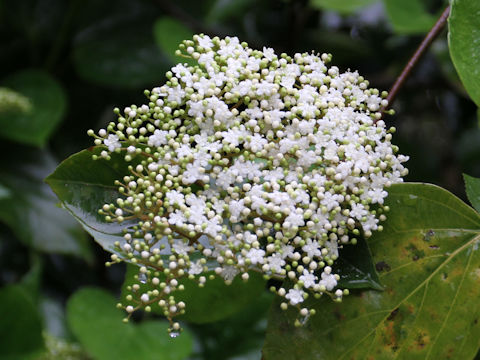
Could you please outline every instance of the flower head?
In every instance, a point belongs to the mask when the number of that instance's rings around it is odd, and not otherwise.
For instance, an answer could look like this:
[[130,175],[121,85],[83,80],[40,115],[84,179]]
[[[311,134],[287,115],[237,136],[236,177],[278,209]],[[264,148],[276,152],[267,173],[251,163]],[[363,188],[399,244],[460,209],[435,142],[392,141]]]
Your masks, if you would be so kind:
[[[253,50],[233,36],[222,39],[196,34],[193,39],[184,41],[180,47],[184,54],[196,60],[199,65],[178,64],[167,74],[167,83],[146,93],[148,100],[145,105],[126,107],[123,112],[117,109],[118,122],[99,132],[95,142],[106,147],[101,156],[108,159],[113,151],[123,153],[132,170],[119,181],[119,199],[101,210],[107,220],[124,223],[126,214],[131,214],[124,228],[125,244],[119,244],[120,254],[127,260],[135,258],[143,273],[153,274],[152,262],[167,277],[154,298],[171,318],[184,310],[172,304],[174,291],[180,288],[183,276],[196,277],[201,286],[206,280],[206,263],[213,263],[214,273],[230,283],[237,274],[248,280],[248,270],[261,271],[267,277],[290,279],[294,288],[274,290],[294,307],[300,304],[308,291],[319,295],[327,293],[338,298],[343,292],[337,288],[339,278],[330,267],[339,256],[338,249],[347,244],[356,242],[356,235],[370,236],[384,219],[384,201],[390,184],[401,182],[407,171],[403,165],[408,157],[396,155],[398,148],[391,144],[392,131],[385,128],[380,109],[387,105],[386,94],[368,87],[368,82],[356,72],[340,72],[336,66],[328,66],[332,56],[325,54],[276,54],[273,49]],[[159,282],[149,275],[147,280],[156,286]]]

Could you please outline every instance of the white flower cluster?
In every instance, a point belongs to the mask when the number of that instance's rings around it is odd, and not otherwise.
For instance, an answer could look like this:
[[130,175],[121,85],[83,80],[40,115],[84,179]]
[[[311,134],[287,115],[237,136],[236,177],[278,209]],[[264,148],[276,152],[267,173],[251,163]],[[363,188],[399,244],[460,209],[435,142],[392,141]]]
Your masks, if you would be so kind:
[[[317,297],[325,293],[338,301],[347,290],[336,289],[339,276],[331,271],[340,246],[356,242],[356,236],[368,237],[376,230],[380,230],[388,208],[383,205],[389,185],[400,182],[407,171],[401,164],[407,160],[391,142],[393,128],[386,131],[380,110],[387,105],[385,94],[368,88],[368,82],[356,72],[340,73],[336,66],[326,67],[331,55],[300,54],[279,56],[271,49],[253,50],[233,36],[222,39],[197,35],[181,44],[178,53],[196,60],[199,65],[178,64],[167,73],[166,85],[145,92],[150,102],[116,111],[120,119],[94,136],[96,144],[105,146],[100,156],[109,160],[111,152],[124,153],[126,161],[132,164],[130,173],[118,181],[120,196],[115,203],[105,205],[101,211],[108,221],[124,223],[124,244],[118,244],[121,256],[113,255],[114,262],[126,259],[141,266],[139,279],[143,278],[157,289],[139,294],[140,285],[133,286],[128,305],[122,305],[128,313],[157,302],[169,319],[184,312],[185,304],[174,300],[173,292],[182,289],[182,277],[196,278],[201,286],[214,273],[229,283],[237,274],[247,281],[250,271],[259,271],[267,278],[284,279],[293,286],[273,289],[285,299],[281,307],[296,306],[304,317],[312,312],[301,305],[310,293]],[[172,332],[179,330],[179,323],[172,323]]]

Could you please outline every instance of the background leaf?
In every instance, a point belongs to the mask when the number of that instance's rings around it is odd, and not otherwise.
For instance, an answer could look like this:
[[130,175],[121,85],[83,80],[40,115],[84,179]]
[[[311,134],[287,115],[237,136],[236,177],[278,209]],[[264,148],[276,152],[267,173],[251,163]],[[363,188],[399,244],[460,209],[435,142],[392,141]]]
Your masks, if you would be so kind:
[[31,109],[27,112],[12,112],[0,113],[0,135],[9,139],[23,143],[32,145],[43,146],[49,138],[64,115],[66,109],[67,99],[63,89],[49,74],[40,70],[24,70],[8,77],[0,82],[1,85],[12,89],[27,97],[31,103]]
[[11,192],[10,191],[7,187],[0,185],[0,200],[2,199],[9,198],[11,196]]
[[463,174],[464,179],[465,183],[466,193],[470,202],[475,209],[480,212],[480,179],[469,176],[467,174]]
[[453,0],[451,4],[451,11],[449,19],[449,34],[448,34],[450,53],[453,62],[462,82],[470,96],[477,106],[480,106],[480,52],[478,51],[480,40],[480,2],[475,0]]
[[480,309],[477,304],[480,293],[480,253],[478,249],[480,240],[480,216],[471,208],[447,191],[434,185],[405,183],[390,187],[387,203],[391,208],[384,231],[375,233],[368,243],[376,263],[382,262],[380,279],[385,286],[385,292],[365,291],[346,297],[341,305],[326,299],[310,303],[318,311],[304,327],[297,328],[292,326],[299,310],[293,309],[284,312],[279,309],[279,300],[272,305],[266,342],[263,351],[265,359],[369,359],[473,359],[480,344]]
[[[241,310],[247,305],[259,297],[264,292],[266,283],[262,276],[258,273],[250,272],[250,277],[247,282],[243,282],[240,276],[236,276],[231,285],[226,285],[222,279],[217,277],[213,280],[207,280],[203,288],[198,287],[198,282],[185,278],[179,282],[185,286],[185,291],[178,291],[174,293],[176,301],[184,301],[187,305],[186,310],[186,314],[178,318],[198,324],[213,322],[226,318]],[[135,277],[138,273],[138,266],[128,264],[125,281],[122,287],[122,298],[129,294],[126,287],[135,283],[140,285],[140,290],[137,291],[138,294],[155,289],[149,283],[145,284],[141,284]],[[160,308],[157,304],[152,304],[152,311],[163,314]]]
[[117,359],[132,360],[136,359],[149,360],[182,360],[188,357],[192,350],[192,339],[188,330],[184,330],[180,336],[173,339],[167,334],[168,322],[148,320],[139,324],[123,323],[124,312],[116,308],[116,302],[113,296],[103,290],[95,288],[84,288],[73,295],[67,303],[67,320],[72,331],[91,356],[98,360],[112,360]]
[[0,170],[0,182],[11,193],[11,197],[0,199],[0,220],[6,223],[23,243],[41,251],[53,253],[73,254],[78,256],[91,257],[85,234],[72,217],[63,210],[56,206],[57,200],[54,194],[43,181],[44,177],[55,168],[56,164],[52,156],[45,152],[34,154],[24,154],[23,158],[11,158],[12,164],[3,166]]
[[352,13],[359,9],[368,5],[372,4],[379,0],[334,0],[336,1],[328,0],[311,0],[311,6],[322,9],[336,11],[342,14],[347,15]]
[[194,33],[179,21],[170,17],[164,17],[155,21],[153,30],[156,43],[163,52],[170,60],[172,64],[180,63],[186,63],[190,65],[195,65],[199,64],[195,60],[176,56],[174,52],[178,49],[178,45],[184,40],[189,40],[193,38]]
[[27,291],[21,285],[10,285],[0,289],[0,358],[5,359],[24,359],[29,358],[43,349],[42,325],[40,316],[34,304],[31,300]]
[[82,31],[76,38],[73,51],[73,59],[76,70],[81,77],[93,83],[103,85],[120,88],[135,88],[149,86],[160,82],[168,68],[168,64],[155,44],[151,30],[152,16],[143,12],[133,12],[133,14],[113,16],[89,27]]
[[[196,335],[203,348],[202,352],[196,356],[192,356],[192,359],[225,360],[258,360],[260,357],[260,352],[263,345],[267,324],[265,317],[275,295],[268,292],[264,292],[247,306],[232,316],[220,321],[206,324],[190,324],[189,327]],[[228,355],[226,351],[218,351],[218,349],[228,349]]]
[[233,17],[234,19],[239,13],[243,13],[256,1],[252,0],[217,0],[213,5],[209,7],[207,15],[205,17],[205,21],[208,23],[213,23],[226,20]]
[[384,0],[385,7],[387,14],[396,33],[409,35],[416,34],[420,34],[428,32],[435,23],[436,19],[437,18],[426,11],[424,2],[420,0]]

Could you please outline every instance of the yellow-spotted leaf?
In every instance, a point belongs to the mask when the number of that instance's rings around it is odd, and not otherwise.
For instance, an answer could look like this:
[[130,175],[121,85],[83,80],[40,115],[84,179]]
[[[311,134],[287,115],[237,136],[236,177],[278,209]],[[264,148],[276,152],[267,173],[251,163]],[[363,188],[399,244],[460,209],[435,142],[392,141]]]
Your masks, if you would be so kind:
[[308,302],[317,312],[304,327],[294,327],[294,321],[299,312],[294,309],[283,311],[279,307],[279,299],[273,304],[270,315],[266,341],[263,351],[264,359],[336,359],[398,359],[456,359],[460,360],[473,359],[480,345],[480,308],[477,303],[480,296],[480,215],[448,191],[433,185],[408,183],[394,185],[389,190],[388,204],[391,209],[383,232],[376,233],[368,242],[384,291],[373,290],[354,292],[341,303],[334,303],[328,298]]

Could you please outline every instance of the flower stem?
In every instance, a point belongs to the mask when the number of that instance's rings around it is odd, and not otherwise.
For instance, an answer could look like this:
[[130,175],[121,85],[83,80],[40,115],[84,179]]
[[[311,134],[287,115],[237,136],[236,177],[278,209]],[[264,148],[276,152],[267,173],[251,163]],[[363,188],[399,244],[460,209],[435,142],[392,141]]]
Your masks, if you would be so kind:
[[414,66],[415,66],[434,40],[439,34],[445,25],[447,21],[448,17],[450,13],[450,6],[447,6],[435,24],[432,28],[427,34],[415,52],[409,60],[402,72],[398,77],[389,92],[388,97],[387,95],[388,105],[384,110],[391,106],[396,97],[399,90],[409,75]]

